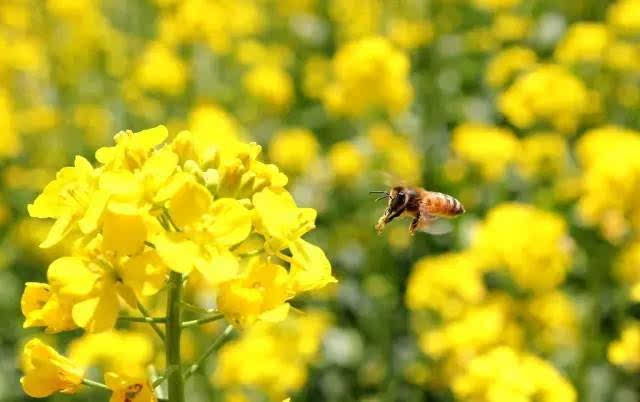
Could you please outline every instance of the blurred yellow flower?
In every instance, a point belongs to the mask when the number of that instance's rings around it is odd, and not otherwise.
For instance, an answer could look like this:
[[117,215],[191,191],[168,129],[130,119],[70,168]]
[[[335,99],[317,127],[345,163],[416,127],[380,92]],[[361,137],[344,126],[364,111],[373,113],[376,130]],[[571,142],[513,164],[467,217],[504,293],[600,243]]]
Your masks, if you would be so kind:
[[605,56],[605,61],[608,66],[614,69],[626,72],[631,71],[635,71],[640,68],[640,48],[637,44],[623,41],[615,41],[606,49]]
[[614,266],[614,273],[619,281],[625,286],[631,288],[631,298],[635,301],[640,301],[640,292],[638,292],[640,284],[640,241],[635,241],[625,247],[620,253],[616,259]]
[[525,318],[532,328],[535,334],[533,338],[538,347],[545,351],[550,351],[555,349],[553,348],[575,346],[578,339],[579,329],[578,312],[574,303],[570,300],[566,294],[558,290],[553,291],[538,295],[526,302],[525,313]]
[[307,58],[304,65],[303,74],[303,80],[302,87],[305,95],[311,98],[317,99],[321,98],[325,88],[329,84],[331,77],[331,60],[321,55],[314,55]]
[[473,255],[462,253],[450,253],[432,257],[425,257],[419,260],[414,266],[408,281],[405,299],[408,308],[412,310],[429,308],[439,313],[446,318],[458,317],[470,304],[474,304],[482,300],[486,294],[483,279],[483,273],[479,268]]
[[488,83],[494,87],[500,87],[506,84],[516,73],[530,68],[534,66],[537,60],[536,54],[532,49],[517,46],[506,49],[496,54],[490,61],[487,67],[486,78]]
[[21,149],[21,141],[17,134],[14,120],[13,111],[9,94],[1,90],[0,91],[0,130],[2,134],[0,137],[0,158],[17,156]]
[[218,308],[229,321],[242,328],[249,326],[259,319],[276,322],[284,320],[288,315],[289,304],[285,302],[295,294],[289,291],[289,276],[286,269],[282,266],[271,262],[261,257],[253,257],[249,262],[246,271],[241,277],[222,283],[217,300]]
[[387,124],[375,124],[368,128],[367,135],[369,140],[382,160],[382,168],[384,172],[390,174],[394,180],[404,181],[408,183],[419,183],[421,178],[422,160],[422,156],[416,151],[416,147],[412,145],[408,138],[396,132]]
[[636,323],[628,323],[622,332],[619,338],[609,344],[607,354],[608,359],[611,363],[622,367],[630,371],[637,371],[640,367],[640,324]]
[[292,78],[286,71],[279,67],[261,64],[254,67],[245,74],[244,81],[244,85],[247,91],[253,96],[271,108],[274,112],[284,112],[294,100],[294,91]]
[[355,179],[365,173],[366,163],[365,157],[360,149],[353,143],[346,141],[342,141],[334,144],[330,147],[327,156],[331,170],[337,181],[341,183],[350,183]]
[[[219,351],[218,363],[211,379],[216,386],[230,390],[251,387],[266,393],[271,401],[280,401],[286,395],[294,392],[302,387],[307,377],[307,366],[318,353],[322,337],[328,326],[327,316],[319,313],[308,313],[300,317],[292,318],[274,325],[266,323],[258,324],[243,333],[240,338],[227,343]],[[249,360],[253,364],[246,364]]]
[[523,336],[522,330],[515,320],[513,301],[505,297],[495,297],[479,305],[467,307],[461,315],[445,322],[436,328],[429,328],[420,336],[419,345],[424,353],[435,359],[452,359],[454,364],[466,365],[470,359],[489,348],[503,344],[517,346],[521,344]]
[[79,338],[74,339],[69,345],[67,354],[72,361],[85,368],[98,365],[105,371],[112,371],[119,374],[137,377],[145,375],[148,364],[152,361],[154,353],[153,345],[147,334],[113,330],[95,334],[86,334]]
[[113,391],[109,402],[156,402],[157,400],[148,379],[144,378],[144,376],[137,376],[129,373],[123,374],[109,372],[105,374],[105,384]]
[[379,108],[393,115],[403,112],[408,108],[413,98],[413,89],[408,79],[410,63],[407,55],[395,47],[384,37],[372,36],[348,43],[339,48],[332,62],[334,78],[333,82],[324,89],[323,100],[326,108],[332,113],[354,117],[361,115],[373,108]]
[[609,45],[613,38],[605,24],[589,22],[579,22],[570,26],[564,37],[557,45],[553,56],[561,63],[592,62],[601,62]]
[[609,6],[607,10],[607,22],[613,26],[618,31],[623,34],[627,34],[632,35],[640,32],[640,1],[636,0],[619,0]]
[[518,5],[522,0],[469,0],[473,5],[479,8],[488,10],[489,11],[494,11],[512,8]]
[[[590,130],[583,135],[576,144],[576,151],[579,161],[583,165],[582,184],[582,194],[578,204],[578,209],[582,218],[588,223],[594,225],[599,224],[607,238],[612,241],[619,240],[626,231],[621,225],[634,225],[640,228],[640,213],[636,207],[638,201],[640,177],[640,160],[636,157],[640,151],[640,134],[636,131],[613,126],[607,126]],[[608,231],[606,226],[614,221],[618,222],[619,230]]]
[[328,6],[328,12],[331,19],[337,26],[338,35],[341,41],[345,41],[357,39],[377,33],[383,9],[383,3],[379,0],[362,0],[356,3],[349,0],[330,0]]
[[84,371],[81,367],[71,360],[59,354],[52,348],[36,338],[31,340],[24,346],[23,355],[23,367],[24,375],[20,380],[23,389],[30,397],[41,398],[46,397],[56,392],[71,394],[75,393],[81,384],[84,376]]
[[23,326],[24,328],[44,326],[46,332],[54,333],[68,330],[76,328],[76,324],[73,321],[71,313],[72,307],[72,301],[57,294],[51,292],[50,285],[43,283],[31,282],[27,282],[21,299],[21,309],[25,319]]
[[590,112],[589,102],[593,101],[583,82],[561,66],[552,64],[546,64],[538,67],[534,70],[521,76],[505,91],[501,94],[498,100],[498,108],[512,124],[523,129],[528,128],[539,122],[548,122],[553,128],[562,132],[574,132],[577,128],[582,117]]
[[531,30],[532,23],[531,19],[527,17],[509,13],[500,13],[495,16],[492,23],[491,30],[494,37],[499,40],[505,42],[511,42],[525,39]]
[[421,47],[431,42],[434,36],[434,29],[431,21],[415,19],[417,20],[404,19],[398,18],[399,19],[394,19],[389,23],[388,32],[389,39],[398,47],[409,50]]
[[156,91],[174,96],[180,94],[184,89],[188,76],[187,68],[184,62],[167,46],[159,42],[152,42],[145,50],[141,56],[135,74],[135,79],[137,83],[143,90]]
[[573,387],[552,365],[533,355],[520,352],[510,347],[503,346],[492,349],[485,354],[474,358],[463,372],[453,382],[453,390],[455,395],[465,401],[490,402],[522,402],[536,400],[562,402],[574,402],[577,398],[576,392]]
[[299,128],[293,128],[276,132],[272,138],[269,145],[269,158],[286,172],[292,174],[302,174],[307,173],[317,159],[320,148],[319,144],[314,135],[310,130]]
[[507,168],[516,158],[520,151],[520,145],[517,138],[508,128],[504,128],[478,123],[463,123],[454,129],[452,136],[452,148],[458,157],[478,167],[482,177],[486,180],[492,181],[499,180],[505,173]]
[[544,291],[552,289],[564,281],[572,259],[572,243],[567,231],[567,226],[562,217],[527,204],[511,203],[503,203],[494,207],[489,211],[485,220],[477,229],[472,244],[472,248],[481,260],[484,267],[491,268],[505,267],[519,287],[536,291]]
[[522,152],[518,154],[517,161],[518,166],[523,175],[528,178],[541,177],[555,177],[564,171],[566,166],[568,155],[568,149],[565,137],[556,133],[550,132],[548,133],[543,132],[530,135],[521,140]]

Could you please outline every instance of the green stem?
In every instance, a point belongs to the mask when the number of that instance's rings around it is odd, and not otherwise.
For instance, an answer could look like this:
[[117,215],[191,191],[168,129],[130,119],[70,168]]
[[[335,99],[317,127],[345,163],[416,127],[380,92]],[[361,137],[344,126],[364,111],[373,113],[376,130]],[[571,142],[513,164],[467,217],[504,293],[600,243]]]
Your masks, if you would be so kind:
[[168,399],[172,402],[184,402],[184,383],[182,374],[180,349],[181,327],[181,310],[182,274],[171,271],[168,287],[166,334],[167,340],[165,343],[166,347],[166,376],[168,383]]
[[82,381],[82,383],[86,385],[91,387],[103,389],[109,391],[111,391],[111,389],[104,384],[99,382],[94,381],[84,378]]
[[165,323],[166,319],[163,317],[144,317],[126,316],[122,316],[118,318],[118,319],[122,321],[137,322],[156,323]]
[[221,334],[215,340],[205,351],[200,357],[197,362],[190,366],[183,374],[185,379],[189,378],[192,375],[200,368],[209,356],[217,350],[230,334],[233,329],[233,325],[228,325]]
[[200,325],[211,322],[216,321],[223,318],[225,316],[221,313],[217,313],[207,317],[205,317],[198,319],[187,321],[182,322],[181,327],[184,328],[188,328],[188,327]]
[[182,302],[182,306],[186,309],[190,310],[194,312],[212,314],[210,313],[215,313],[218,311],[214,309],[208,309],[198,306],[192,304],[187,302]]
[[[165,335],[159,327],[156,322],[149,322],[152,328],[163,341],[165,341]],[[147,309],[138,301],[137,302],[137,306],[144,318],[148,319],[152,319]]]

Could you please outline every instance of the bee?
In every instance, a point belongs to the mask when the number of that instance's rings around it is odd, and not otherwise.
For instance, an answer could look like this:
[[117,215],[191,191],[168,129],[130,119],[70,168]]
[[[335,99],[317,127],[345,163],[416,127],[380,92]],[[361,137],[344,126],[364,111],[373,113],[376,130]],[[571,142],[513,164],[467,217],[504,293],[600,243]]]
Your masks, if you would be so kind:
[[379,219],[375,227],[379,234],[383,232],[384,227],[395,218],[403,216],[408,216],[413,218],[409,227],[409,231],[413,236],[416,230],[424,231],[428,232],[431,224],[441,218],[453,218],[465,213],[465,209],[459,200],[449,195],[438,192],[430,191],[420,187],[395,186],[388,191],[371,191],[370,193],[384,194],[375,201],[388,198],[388,205],[384,213]]

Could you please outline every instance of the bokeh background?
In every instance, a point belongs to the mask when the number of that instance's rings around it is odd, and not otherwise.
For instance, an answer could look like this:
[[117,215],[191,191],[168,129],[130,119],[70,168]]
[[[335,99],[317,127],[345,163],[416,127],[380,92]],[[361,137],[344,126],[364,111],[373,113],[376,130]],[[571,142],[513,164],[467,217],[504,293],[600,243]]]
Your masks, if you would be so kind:
[[[19,386],[19,352],[26,339],[38,335],[98,373],[104,368],[162,366],[153,335],[143,325],[92,336],[76,331],[54,336],[22,328],[20,297],[25,281],[44,281],[47,265],[65,249],[39,250],[50,224],[26,217],[26,204],[78,153],[92,160],[95,149],[111,143],[114,133],[165,124],[173,136],[183,129],[212,131],[262,144],[266,160],[278,164],[290,178],[289,188],[299,204],[318,209],[318,227],[309,237],[327,252],[339,284],[293,303],[302,310],[284,323],[238,333],[188,388],[189,401],[308,401],[631,402],[640,399],[640,112],[640,0],[447,0],[1,0],[0,9],[0,401],[28,401]],[[393,222],[380,237],[372,229],[384,206],[367,193],[398,183],[415,184],[456,196],[468,213],[452,222],[449,234],[408,236],[408,221]],[[214,324],[186,334],[182,351],[189,362],[217,330]],[[209,307],[216,296],[203,285],[193,284],[188,291],[192,302]],[[86,391],[73,396],[54,395],[56,401],[107,400],[102,391]]]

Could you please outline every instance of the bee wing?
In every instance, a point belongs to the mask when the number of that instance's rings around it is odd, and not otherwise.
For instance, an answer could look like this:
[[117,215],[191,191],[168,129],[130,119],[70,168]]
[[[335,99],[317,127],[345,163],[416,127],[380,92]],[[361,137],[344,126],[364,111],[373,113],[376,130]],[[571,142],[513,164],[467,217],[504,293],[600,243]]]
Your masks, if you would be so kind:
[[443,235],[448,233],[452,231],[453,225],[448,221],[435,216],[431,216],[428,220],[428,224],[417,230],[433,235]]
[[405,179],[395,176],[391,173],[385,170],[378,169],[373,171],[373,175],[372,177],[375,184],[382,184],[388,188],[396,186],[409,186],[414,187],[418,185],[418,183],[414,183]]

